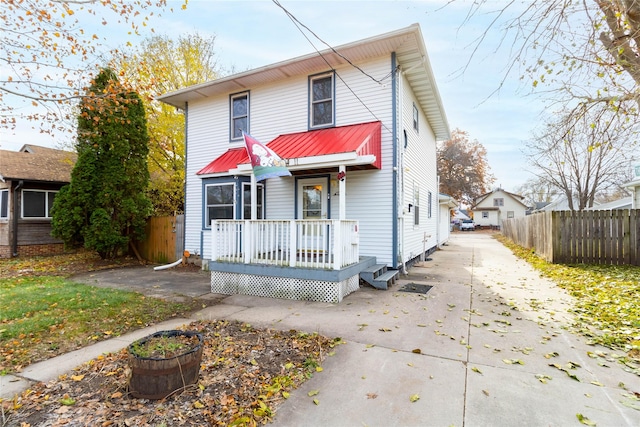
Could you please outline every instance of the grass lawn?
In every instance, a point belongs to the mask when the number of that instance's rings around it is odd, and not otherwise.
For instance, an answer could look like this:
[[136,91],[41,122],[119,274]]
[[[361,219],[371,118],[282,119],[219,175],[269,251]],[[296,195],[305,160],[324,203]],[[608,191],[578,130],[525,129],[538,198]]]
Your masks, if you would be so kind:
[[0,374],[17,371],[27,365],[115,336],[192,311],[200,304],[196,301],[189,303],[176,303],[148,297],[137,293],[78,284],[67,279],[67,267],[76,272],[93,269],[93,255],[82,254],[62,257],[42,257],[25,260],[0,260]]

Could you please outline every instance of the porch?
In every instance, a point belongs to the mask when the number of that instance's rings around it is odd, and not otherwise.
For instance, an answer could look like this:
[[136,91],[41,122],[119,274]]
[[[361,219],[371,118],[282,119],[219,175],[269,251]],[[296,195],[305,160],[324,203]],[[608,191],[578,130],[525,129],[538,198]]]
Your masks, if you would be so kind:
[[211,292],[226,294],[244,294],[279,298],[331,302],[340,302],[344,296],[359,289],[359,272],[376,265],[375,257],[359,257],[358,222],[353,220],[214,220],[212,224],[212,258],[208,265],[211,272]]

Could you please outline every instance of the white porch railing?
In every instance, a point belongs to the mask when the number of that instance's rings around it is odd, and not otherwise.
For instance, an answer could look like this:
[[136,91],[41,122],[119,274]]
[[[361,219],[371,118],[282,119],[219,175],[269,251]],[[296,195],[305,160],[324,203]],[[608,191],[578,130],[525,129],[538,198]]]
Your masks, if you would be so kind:
[[335,270],[359,262],[358,220],[214,220],[212,224],[212,260],[221,262],[266,264],[271,265]]

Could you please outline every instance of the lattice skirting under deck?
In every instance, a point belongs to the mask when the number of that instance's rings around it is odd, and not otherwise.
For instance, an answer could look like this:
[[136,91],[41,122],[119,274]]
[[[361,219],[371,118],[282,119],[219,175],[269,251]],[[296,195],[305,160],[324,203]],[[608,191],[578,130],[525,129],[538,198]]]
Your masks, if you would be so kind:
[[342,302],[343,297],[359,289],[359,274],[339,282],[334,282],[282,277],[264,276],[216,271],[211,271],[211,292],[229,295],[238,294],[287,299],[336,303]]

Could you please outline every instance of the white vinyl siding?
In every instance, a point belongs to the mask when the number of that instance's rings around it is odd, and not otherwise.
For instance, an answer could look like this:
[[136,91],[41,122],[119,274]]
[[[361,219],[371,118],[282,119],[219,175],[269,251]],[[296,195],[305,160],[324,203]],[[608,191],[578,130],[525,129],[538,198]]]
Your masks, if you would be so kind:
[[[360,252],[363,256],[376,256],[378,262],[394,266],[393,229],[393,193],[392,86],[390,77],[380,85],[349,64],[335,70],[349,87],[336,77],[335,82],[335,127],[380,120],[382,124],[382,170],[348,171],[346,179],[347,194],[346,219],[359,220]],[[204,259],[210,259],[210,231],[204,228],[203,183],[197,172],[230,148],[243,146],[242,142],[229,144],[229,93],[189,104],[188,111],[187,176],[187,190],[185,212],[185,249],[195,253],[201,253]],[[309,123],[308,108],[308,87],[310,74],[284,78],[281,83],[248,88],[250,92],[251,135],[259,141],[267,144],[279,135],[307,131]],[[295,180],[292,176],[265,180],[265,219],[293,219],[295,215]],[[391,56],[386,55],[375,60],[357,65],[368,74],[381,79],[391,72]],[[330,218],[337,219],[339,214],[339,200],[336,186],[330,186]],[[432,184],[420,184],[424,200],[428,190],[437,195],[434,174]],[[428,124],[423,121],[421,136],[430,135]],[[421,159],[413,161],[416,172],[423,168]],[[435,169],[435,150],[432,156],[425,156]],[[420,233],[427,222],[425,213],[421,218]],[[422,247],[422,234],[413,245]],[[337,170],[331,173],[330,182],[336,180]],[[411,109],[405,112],[411,121]],[[328,71],[320,68],[316,74]],[[374,201],[371,196],[373,190],[376,196]]]
[[[417,128],[422,130],[418,133],[414,127],[415,112],[414,107],[419,104],[406,80],[403,76],[399,89],[401,93],[399,100],[402,104],[398,114],[402,114],[398,132],[402,137],[399,149],[399,164],[400,181],[405,183],[399,189],[401,200],[401,208],[398,212],[402,215],[403,227],[403,234],[399,243],[403,262],[407,262],[419,256],[425,248],[429,249],[437,244],[438,222],[437,216],[433,214],[433,206],[429,210],[429,198],[431,194],[431,204],[433,204],[433,195],[438,194],[437,181],[436,152],[436,143],[434,134],[429,126],[423,111],[418,108],[418,119]],[[408,206],[416,200],[415,189],[419,189],[419,207],[418,212],[419,218],[415,218],[415,212],[409,212]],[[404,129],[407,135],[407,145],[404,147]],[[423,242],[426,237],[427,241]]]

